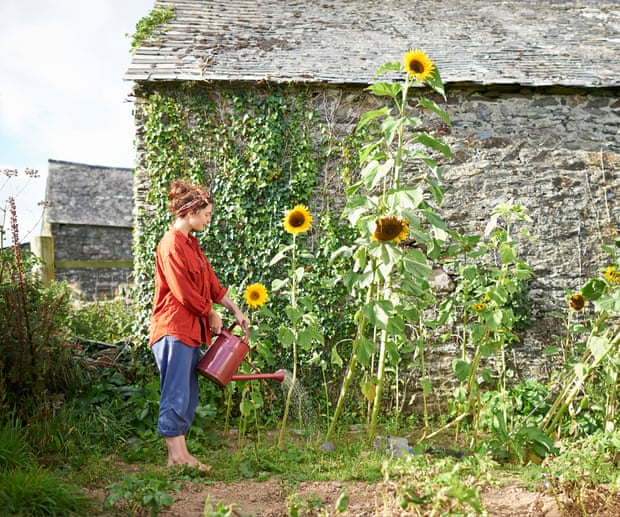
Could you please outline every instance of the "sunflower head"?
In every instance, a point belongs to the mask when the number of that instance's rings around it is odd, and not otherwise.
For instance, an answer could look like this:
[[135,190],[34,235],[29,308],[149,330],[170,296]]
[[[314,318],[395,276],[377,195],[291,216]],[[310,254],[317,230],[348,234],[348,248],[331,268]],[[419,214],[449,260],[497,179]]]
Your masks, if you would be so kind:
[[574,294],[570,295],[569,300],[569,304],[571,308],[575,311],[580,311],[584,308],[585,304],[585,300],[582,294],[576,293],[578,294]]
[[474,303],[473,302],[472,307],[476,312],[480,312],[484,311],[487,305],[485,302],[477,302],[479,303]]
[[303,233],[310,229],[312,220],[312,217],[307,207],[303,205],[298,205],[285,215],[283,222],[284,228],[288,233],[293,234]]
[[371,240],[384,241],[391,241],[393,240],[398,243],[407,237],[409,229],[409,225],[408,221],[400,219],[394,216],[388,216],[382,218],[377,221],[376,227]]
[[435,66],[432,60],[420,49],[411,49],[404,54],[403,63],[404,69],[410,76],[414,76],[419,82],[422,82],[433,74]]
[[252,309],[257,309],[263,306],[266,302],[268,298],[267,291],[264,285],[260,283],[255,283],[247,287],[244,293],[244,298],[248,306]]
[[620,283],[620,272],[617,271],[615,266],[613,265],[608,265],[603,275],[603,277],[611,283]]

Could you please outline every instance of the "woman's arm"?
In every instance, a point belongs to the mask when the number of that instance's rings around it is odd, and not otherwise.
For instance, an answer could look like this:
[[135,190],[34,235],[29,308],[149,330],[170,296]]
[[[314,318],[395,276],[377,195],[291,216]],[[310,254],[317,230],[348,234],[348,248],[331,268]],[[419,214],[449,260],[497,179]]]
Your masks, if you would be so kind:
[[[226,293],[218,303],[227,309],[232,312],[236,320],[240,327],[244,330],[245,334],[245,339],[247,342],[249,335],[249,321],[245,315],[231,299],[230,299]],[[220,320],[220,331],[221,329],[221,318]]]

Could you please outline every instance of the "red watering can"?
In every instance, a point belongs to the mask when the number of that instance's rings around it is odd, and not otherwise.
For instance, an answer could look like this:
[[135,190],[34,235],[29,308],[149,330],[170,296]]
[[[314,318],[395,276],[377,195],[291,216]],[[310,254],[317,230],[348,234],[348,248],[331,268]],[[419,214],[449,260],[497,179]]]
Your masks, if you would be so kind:
[[231,381],[266,379],[273,379],[279,382],[283,382],[285,377],[285,371],[281,369],[273,373],[261,373],[252,365],[248,362],[252,368],[259,373],[253,374],[234,374],[249,352],[249,345],[237,335],[231,334],[236,322],[228,329],[222,329],[220,334],[211,345],[199,362],[196,368],[197,373],[218,385],[224,387]]

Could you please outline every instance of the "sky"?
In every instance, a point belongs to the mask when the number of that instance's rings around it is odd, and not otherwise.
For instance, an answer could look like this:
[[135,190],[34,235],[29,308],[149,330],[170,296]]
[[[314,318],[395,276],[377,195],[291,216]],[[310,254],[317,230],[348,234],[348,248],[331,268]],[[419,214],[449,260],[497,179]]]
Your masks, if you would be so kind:
[[[37,204],[45,199],[45,186],[49,159],[113,167],[133,168],[135,161],[133,107],[130,95],[133,83],[122,79],[131,61],[131,37],[138,21],[152,10],[156,0],[0,0],[0,225],[8,229],[7,199],[12,196],[16,202],[20,241],[27,242],[40,233],[42,207]],[[24,173],[26,169],[38,169],[39,176],[33,179]],[[17,169],[18,176],[6,177],[4,169]],[[10,233],[3,245],[12,245]]]

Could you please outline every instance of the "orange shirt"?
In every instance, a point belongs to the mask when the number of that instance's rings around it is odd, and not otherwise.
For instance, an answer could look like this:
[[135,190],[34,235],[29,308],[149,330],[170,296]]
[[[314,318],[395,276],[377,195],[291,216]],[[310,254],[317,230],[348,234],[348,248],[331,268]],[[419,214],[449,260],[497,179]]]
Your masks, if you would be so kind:
[[[154,305],[151,317],[150,337],[149,341],[151,345],[164,336],[170,335],[191,346],[199,346],[204,338],[209,345],[211,340],[210,332],[205,318],[212,308],[212,302],[218,303],[228,291],[222,287],[205,255],[202,251],[196,238],[192,233],[186,236],[183,232],[171,227],[158,244],[155,257],[156,263]],[[200,319],[202,319],[206,336],[202,336]]]

